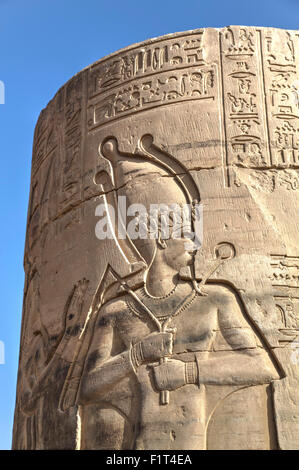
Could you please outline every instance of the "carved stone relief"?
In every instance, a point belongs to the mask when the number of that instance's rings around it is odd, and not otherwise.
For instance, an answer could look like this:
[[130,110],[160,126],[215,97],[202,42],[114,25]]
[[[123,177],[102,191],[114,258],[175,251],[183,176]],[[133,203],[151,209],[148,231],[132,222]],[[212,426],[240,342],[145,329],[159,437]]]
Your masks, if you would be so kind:
[[[297,203],[299,162],[298,137],[298,32],[234,26],[221,29],[204,29],[157,38],[125,49],[97,62],[72,78],[42,112],[35,131],[25,259],[26,278],[18,385],[14,432],[14,449],[72,448],[77,449],[299,449],[299,400],[296,393],[299,377],[299,268]],[[165,217],[165,206],[179,211],[180,217]]]

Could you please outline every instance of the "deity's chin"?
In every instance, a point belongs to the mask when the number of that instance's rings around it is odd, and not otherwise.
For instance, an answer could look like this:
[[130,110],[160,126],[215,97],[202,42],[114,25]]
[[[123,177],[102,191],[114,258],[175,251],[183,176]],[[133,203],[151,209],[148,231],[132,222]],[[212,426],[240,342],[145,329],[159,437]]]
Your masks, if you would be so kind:
[[194,254],[190,254],[189,252],[188,256],[187,263],[186,265],[188,266],[192,266],[194,263],[194,259],[195,255]]

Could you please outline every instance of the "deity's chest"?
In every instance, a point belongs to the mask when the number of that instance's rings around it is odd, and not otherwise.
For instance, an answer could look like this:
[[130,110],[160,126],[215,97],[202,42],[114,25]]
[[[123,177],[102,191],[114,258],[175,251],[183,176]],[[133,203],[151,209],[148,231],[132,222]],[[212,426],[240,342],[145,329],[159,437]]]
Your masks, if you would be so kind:
[[218,327],[217,309],[202,297],[197,297],[192,304],[173,319],[170,325],[176,328],[174,339],[173,353],[177,354],[185,352],[200,351],[206,351],[210,350],[216,333],[219,328]]
[[142,301],[155,317],[156,321],[140,305],[128,298],[127,305],[128,310],[121,327],[120,322],[118,325],[121,329],[123,339],[125,339],[125,343],[138,341],[149,334],[156,331],[173,329],[174,333],[174,346],[173,350],[174,354],[179,354],[184,352],[201,351],[205,351],[209,350],[218,327],[217,318],[217,309],[207,298],[195,295],[190,292],[185,296],[173,296],[165,301],[161,301],[141,298]]

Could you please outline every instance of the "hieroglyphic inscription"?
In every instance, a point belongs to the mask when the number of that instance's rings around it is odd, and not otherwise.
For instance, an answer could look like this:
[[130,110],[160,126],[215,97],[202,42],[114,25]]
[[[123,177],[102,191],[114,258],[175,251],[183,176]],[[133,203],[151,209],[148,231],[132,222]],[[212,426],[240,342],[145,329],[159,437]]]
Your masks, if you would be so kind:
[[[228,169],[236,165],[253,170],[268,169],[265,183],[267,187],[277,187],[282,186],[288,189],[296,189],[298,184],[298,178],[296,173],[285,173],[286,169],[299,169],[299,90],[297,52],[299,37],[295,32],[281,31],[272,29],[267,31],[253,28],[243,28],[229,27],[220,33],[220,44],[223,98],[224,128],[226,147],[226,153],[225,164]],[[231,177],[228,182],[240,187],[241,183],[235,171],[230,171]],[[279,175],[276,170],[284,170],[283,174]],[[261,173],[259,180],[265,179]]]
[[204,35],[203,31],[185,36],[179,36],[171,40],[155,41],[142,47],[134,48],[115,57],[109,58],[96,65],[89,71],[88,86],[88,93],[89,101],[87,122],[88,130],[92,130],[114,119],[159,106],[183,101],[215,99],[216,65],[206,63],[203,42]]
[[32,173],[35,174],[41,164],[54,150],[58,148],[59,142],[59,127],[61,123],[61,114],[63,95],[62,91],[60,91],[44,110],[40,114],[36,127],[34,137],[32,164]]
[[286,168],[292,166],[299,166],[299,91],[298,72],[296,62],[296,49],[295,45],[298,40],[298,35],[287,31],[278,31],[272,30],[268,32],[263,32],[264,37],[263,60],[265,75],[265,82],[267,90],[267,103],[269,119],[269,136],[271,144],[272,162],[275,166]]
[[49,222],[49,220],[55,217],[58,209],[57,200],[59,192],[59,184],[60,180],[57,174],[57,169],[60,159],[60,150],[61,128],[63,120],[63,101],[64,91],[61,89],[47,107],[41,113],[37,123],[34,138],[32,161],[32,172],[31,193],[29,206],[27,248],[32,248],[40,235],[44,226]]
[[278,287],[299,288],[299,257],[287,256],[276,255],[272,255],[272,261],[271,265],[273,269],[271,280],[274,287]]
[[239,168],[235,170],[233,177],[234,186],[240,187],[242,183],[244,183],[257,190],[265,192],[272,192],[278,189],[283,189],[289,191],[295,191],[299,190],[299,169],[268,169],[258,170],[252,169],[247,174],[247,170]]
[[[25,255],[26,282],[20,372],[14,442],[14,448],[108,448],[135,449],[298,448],[298,354],[293,354],[299,343],[299,253],[296,249],[296,200],[299,188],[299,165],[295,164],[296,137],[295,132],[297,88],[291,88],[292,60],[298,68],[298,32],[287,34],[266,28],[232,27],[180,33],[127,48],[86,68],[63,86],[59,94],[42,114],[36,132],[28,223],[30,246]],[[193,252],[186,252],[186,238],[169,237],[161,242],[159,223],[157,237],[146,236],[132,240],[127,233],[126,240],[118,240],[119,215],[116,211],[114,239],[98,242],[94,232],[96,206],[105,203],[108,220],[125,195],[128,207],[141,202],[149,211],[152,204],[205,205],[207,238],[201,249],[194,243]],[[197,223],[193,216],[180,228],[184,235]],[[286,62],[287,77],[272,68]],[[281,107],[294,97],[290,110]],[[222,254],[223,245],[237,248]]]
[[[61,216],[64,216],[62,221],[57,223],[58,234],[65,226],[71,225],[65,222],[65,215],[81,198],[81,171],[82,111],[82,77],[71,80],[66,87],[60,91],[39,118],[35,134],[33,153],[33,161],[32,186],[29,210],[27,248],[31,249],[50,221],[54,221]],[[78,222],[78,211],[70,217],[74,223]],[[62,171],[58,170],[62,164]]]
[[[292,329],[299,329],[299,296],[296,297],[292,296],[291,297],[279,295],[274,296],[276,305],[280,314],[282,323],[285,328]],[[298,333],[299,335],[299,330]]]
[[263,99],[259,78],[259,61],[258,36],[257,31],[252,28],[240,28],[230,27],[220,34],[220,46],[223,92],[225,136],[227,142],[226,151],[226,165],[236,164],[247,167],[262,167],[270,165],[270,158],[265,135]]
[[284,328],[295,330],[299,329],[299,257],[282,255],[271,255],[271,269],[272,267],[271,282],[275,292],[274,299]]
[[28,248],[32,248],[46,225],[57,216],[58,206],[57,202],[59,193],[59,181],[57,168],[59,164],[59,153],[57,148],[51,152],[50,157],[42,163],[36,175],[34,175],[32,183],[31,198],[29,206],[28,235]]
[[60,200],[60,210],[64,211],[71,205],[78,202],[81,196],[81,149],[82,131],[81,127],[82,115],[82,92],[83,80],[81,76],[72,80],[67,86],[65,93],[65,105],[64,128],[64,158],[62,176],[62,180]]
[[147,78],[136,80],[132,83],[115,89],[111,92],[103,94],[95,103],[90,105],[88,109],[88,128],[92,129],[119,117],[166,104],[192,100],[214,100],[214,94],[215,69],[212,65],[211,67],[194,67],[182,70],[178,72],[167,72],[152,76]]
[[175,70],[189,66],[200,65],[204,65],[203,38],[203,31],[189,36],[178,37],[174,39],[154,42],[118,55],[116,57],[105,60],[91,69],[89,79],[89,98],[102,93],[113,87],[121,85],[134,79],[166,71]]

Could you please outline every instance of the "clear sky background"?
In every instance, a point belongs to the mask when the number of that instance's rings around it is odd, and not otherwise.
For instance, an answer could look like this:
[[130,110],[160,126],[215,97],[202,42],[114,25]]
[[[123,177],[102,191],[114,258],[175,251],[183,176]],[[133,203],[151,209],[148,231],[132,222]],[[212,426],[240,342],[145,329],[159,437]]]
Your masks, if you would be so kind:
[[112,52],[131,44],[153,37],[169,33],[203,27],[221,27],[231,25],[268,26],[299,30],[299,0],[139,0],[0,0],[0,80],[5,83],[5,104],[0,106],[0,152],[1,164],[0,201],[1,228],[0,233],[0,286],[1,292],[0,339],[5,345],[5,364],[0,366],[0,449],[10,449],[11,443],[18,359],[24,276],[22,267],[30,178],[31,155],[34,127],[41,110],[67,80],[87,65]]

